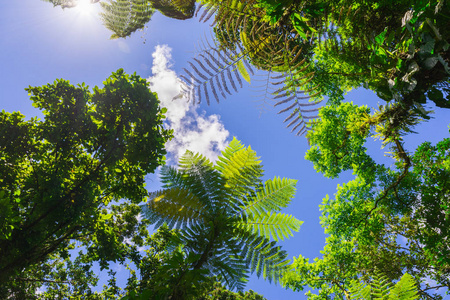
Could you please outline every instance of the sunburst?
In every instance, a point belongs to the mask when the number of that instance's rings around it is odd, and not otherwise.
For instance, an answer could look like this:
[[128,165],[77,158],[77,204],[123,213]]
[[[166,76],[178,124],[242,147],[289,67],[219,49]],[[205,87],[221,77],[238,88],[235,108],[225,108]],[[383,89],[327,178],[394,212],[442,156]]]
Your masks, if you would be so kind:
[[79,14],[84,15],[92,15],[94,12],[94,8],[93,1],[89,0],[77,0],[76,5],[74,8]]

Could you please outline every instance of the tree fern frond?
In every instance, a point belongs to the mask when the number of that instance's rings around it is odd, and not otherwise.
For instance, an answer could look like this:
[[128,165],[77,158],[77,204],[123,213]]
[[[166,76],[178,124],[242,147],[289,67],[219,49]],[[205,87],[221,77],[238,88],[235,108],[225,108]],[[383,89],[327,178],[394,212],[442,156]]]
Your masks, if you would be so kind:
[[149,0],[154,8],[159,10],[162,14],[168,17],[173,18],[180,20],[184,20],[189,19],[193,17],[196,9],[195,6],[195,0]]
[[[294,111],[283,121],[285,122],[292,118],[296,113],[297,115],[297,110],[293,109],[297,106],[297,102],[294,102],[294,103],[287,107],[279,111],[278,114],[285,113],[283,112],[290,111]],[[289,99],[287,102],[290,101]]]
[[173,226],[174,225],[178,228],[191,225],[193,223],[204,222],[209,219],[205,213],[204,215],[205,206],[195,195],[184,189],[176,188],[171,188],[160,191],[149,193],[149,200],[144,211],[148,216],[152,213],[152,218],[155,223],[160,220],[167,222]]
[[179,172],[176,168],[172,167],[166,165],[161,168],[160,174],[160,178],[163,185],[161,186],[164,188],[180,187],[184,187],[183,184],[183,174]]
[[200,22],[207,22],[214,14],[218,9],[218,7],[210,4],[203,4],[199,5],[196,11],[195,16],[197,17],[199,12],[202,10],[204,10],[203,11],[199,19]]
[[[216,91],[216,89],[214,85],[213,81],[209,81],[211,90],[213,93],[215,100],[216,98],[217,103],[219,103],[219,99],[218,95]],[[209,103],[208,104],[209,106]]]
[[253,215],[264,214],[268,211],[278,211],[287,206],[290,202],[295,193],[297,180],[275,177],[274,179],[270,180],[270,179],[265,182],[263,188],[257,191],[255,195],[251,195],[245,202],[245,205],[239,213],[241,216],[245,214],[245,215],[249,216]]
[[418,289],[417,288],[416,283],[414,279],[410,274],[406,273],[401,277],[401,278],[390,291],[388,300],[412,300],[419,299]]
[[359,281],[360,280],[353,280],[349,289],[349,293],[352,300],[371,300],[372,293],[371,292],[371,286]]
[[226,149],[222,153],[217,162],[215,168],[220,172],[227,182],[226,186],[230,191],[236,200],[246,196],[248,194],[261,183],[260,177],[263,176],[261,162],[255,152],[250,147],[246,148],[235,138],[234,138]]
[[195,154],[187,150],[186,153],[179,159],[179,170],[185,174],[183,180],[185,188],[190,190],[194,194],[213,212],[221,206],[227,204],[222,200],[228,199],[226,190],[224,186],[223,178],[221,176],[213,167],[212,163],[205,157],[199,154]]
[[[194,80],[196,82],[200,84],[203,82],[196,77],[188,70],[184,68],[183,67],[183,71],[187,74],[188,74],[189,78]],[[186,83],[186,85],[188,81],[189,82],[188,80]],[[181,77],[184,78],[186,77]]]
[[262,171],[259,158],[252,149],[241,144],[236,138],[222,153],[216,166],[203,156],[188,151],[179,160],[179,168],[163,167],[161,173],[161,180],[164,184],[165,190],[151,193],[148,205],[143,208],[144,214],[153,223],[159,225],[165,222],[171,227],[181,228],[174,241],[179,244],[180,252],[178,263],[184,258],[185,271],[180,272],[172,270],[173,266],[166,271],[172,271],[178,282],[187,282],[191,280],[201,280],[202,276],[215,275],[230,288],[242,288],[247,280],[249,271],[272,281],[278,281],[289,263],[286,253],[271,238],[278,240],[291,235],[294,230],[298,230],[301,222],[289,215],[273,213],[288,204],[295,191],[295,180],[277,178],[261,183]]
[[300,228],[301,224],[303,223],[291,215],[283,214],[282,213],[268,212],[269,213],[248,216],[245,222],[239,220],[236,225],[249,231],[255,234],[266,237],[268,239],[272,239],[276,241],[283,240],[289,236],[293,236],[293,231],[297,232]]
[[379,275],[374,275],[370,284],[368,284],[358,279],[353,280],[349,288],[349,292],[351,300],[370,300],[374,299],[385,300],[412,300],[419,299],[418,290],[414,278],[406,272],[400,280],[394,285],[383,276]]
[[251,273],[255,272],[258,277],[262,276],[266,279],[277,282],[289,263],[286,251],[281,250],[280,246],[277,246],[275,241],[271,241],[260,236],[247,234],[247,239],[244,252],[246,253],[245,261],[249,268]]
[[388,281],[388,279],[381,275],[379,275],[375,274],[371,283],[372,294],[375,298],[376,299],[383,299],[387,296],[389,289],[392,283]]
[[150,2],[145,0],[110,0],[107,2],[100,2],[103,12],[100,13],[101,18],[105,26],[105,27],[115,33],[110,38],[127,37],[137,30],[143,28],[145,25],[151,18],[154,12],[154,9]]

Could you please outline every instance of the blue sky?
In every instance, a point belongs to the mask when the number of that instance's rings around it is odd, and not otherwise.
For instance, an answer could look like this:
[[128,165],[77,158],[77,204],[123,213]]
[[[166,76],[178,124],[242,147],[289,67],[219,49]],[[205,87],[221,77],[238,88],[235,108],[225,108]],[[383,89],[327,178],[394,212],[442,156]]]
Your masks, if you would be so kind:
[[[170,96],[177,90],[176,77],[194,54],[200,40],[211,36],[211,30],[208,24],[199,23],[197,19],[182,21],[170,19],[156,12],[144,32],[137,32],[127,39],[109,40],[111,32],[104,28],[95,13],[84,14],[74,9],[53,8],[52,4],[37,0],[0,1],[0,27],[2,31],[0,43],[1,54],[0,108],[9,111],[20,111],[28,117],[39,116],[39,112],[31,106],[25,87],[44,85],[60,77],[69,80],[74,84],[84,82],[91,87],[99,85],[115,70],[122,68],[128,73],[135,72],[145,78],[150,78],[154,91],[158,90],[161,101],[169,106],[170,124],[174,128],[177,139],[168,146],[174,156],[185,151],[185,146],[214,158],[234,135],[245,144],[250,145],[261,157],[267,179],[276,176],[298,179],[297,194],[286,211],[304,222],[299,232],[282,244],[291,257],[300,254],[311,258],[320,257],[320,251],[324,245],[325,237],[319,222],[319,205],[326,194],[334,194],[337,184],[352,179],[351,173],[346,173],[337,180],[326,179],[315,172],[311,163],[303,159],[308,146],[305,137],[296,137],[281,123],[285,116],[276,115],[277,110],[268,105],[261,111],[253,84],[245,86],[240,92],[218,104],[214,102],[209,107],[204,104],[194,107],[182,101],[172,102]],[[406,148],[412,152],[421,141],[437,142],[448,135],[449,110],[436,109],[435,119],[417,127],[418,134],[409,136],[406,140]],[[295,293],[261,280],[252,279],[246,287],[260,293],[270,300],[306,299],[302,292]],[[349,93],[345,100],[376,107],[380,100],[371,92],[360,89]],[[369,153],[391,165],[392,161],[385,157],[379,142],[369,142]],[[154,190],[159,187],[155,176],[149,176],[148,189]]]

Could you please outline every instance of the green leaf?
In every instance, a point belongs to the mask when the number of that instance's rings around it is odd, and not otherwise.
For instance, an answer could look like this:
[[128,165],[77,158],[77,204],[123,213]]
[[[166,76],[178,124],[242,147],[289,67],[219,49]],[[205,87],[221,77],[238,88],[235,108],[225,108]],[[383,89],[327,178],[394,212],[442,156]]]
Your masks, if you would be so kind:
[[104,220],[108,220],[112,218],[113,214],[104,214],[100,216],[102,217],[101,218]]
[[248,73],[242,60],[240,60],[237,65],[238,66],[238,70],[242,77],[249,83],[251,83],[251,79],[249,73]]

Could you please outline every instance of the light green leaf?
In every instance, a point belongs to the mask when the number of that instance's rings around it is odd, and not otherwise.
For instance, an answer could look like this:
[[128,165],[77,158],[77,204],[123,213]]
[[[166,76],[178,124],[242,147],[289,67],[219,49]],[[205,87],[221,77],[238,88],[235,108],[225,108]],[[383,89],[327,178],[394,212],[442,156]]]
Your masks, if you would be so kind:
[[237,65],[238,66],[238,70],[242,77],[249,83],[251,83],[251,80],[249,74],[246,69],[242,60],[240,60]]

